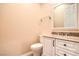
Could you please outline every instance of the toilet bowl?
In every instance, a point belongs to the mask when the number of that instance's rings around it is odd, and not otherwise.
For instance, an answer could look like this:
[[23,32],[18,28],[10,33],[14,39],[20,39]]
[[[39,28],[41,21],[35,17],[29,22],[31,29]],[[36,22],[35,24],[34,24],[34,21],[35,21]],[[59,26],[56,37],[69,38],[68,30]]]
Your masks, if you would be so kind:
[[42,52],[43,47],[41,43],[37,43],[32,45],[31,44],[31,49],[33,53],[33,56],[40,56]]

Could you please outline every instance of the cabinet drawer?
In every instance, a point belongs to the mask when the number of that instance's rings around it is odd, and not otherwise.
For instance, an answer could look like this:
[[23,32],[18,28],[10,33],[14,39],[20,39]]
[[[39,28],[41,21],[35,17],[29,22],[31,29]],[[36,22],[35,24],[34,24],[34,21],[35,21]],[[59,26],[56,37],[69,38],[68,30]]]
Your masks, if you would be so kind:
[[56,55],[59,56],[79,56],[79,54],[75,53],[74,53],[71,51],[66,50],[62,48],[56,47]]
[[57,39],[56,41],[56,45],[57,47],[61,47],[65,49],[67,49],[74,52],[79,53],[79,43],[68,41]]

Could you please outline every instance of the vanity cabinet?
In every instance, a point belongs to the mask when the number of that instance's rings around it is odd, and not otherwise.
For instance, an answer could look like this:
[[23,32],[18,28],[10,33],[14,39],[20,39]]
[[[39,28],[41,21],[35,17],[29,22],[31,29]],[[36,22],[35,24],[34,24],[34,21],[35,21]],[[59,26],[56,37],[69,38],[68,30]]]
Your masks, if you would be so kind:
[[46,56],[54,56],[55,54],[55,50],[54,52],[55,48],[55,39],[51,37],[43,36],[40,37],[40,41],[43,45],[43,54],[41,55]]
[[75,41],[72,41],[76,39],[69,40],[71,39],[67,38],[69,39],[63,39],[63,36],[61,39],[59,36],[59,38],[55,36],[56,37],[52,36],[54,37],[46,36],[41,36],[40,39],[40,41],[43,45],[43,54],[41,55],[46,56],[79,56],[79,42]]
[[61,39],[56,39],[56,55],[59,56],[79,56],[79,43],[78,42],[74,42]]

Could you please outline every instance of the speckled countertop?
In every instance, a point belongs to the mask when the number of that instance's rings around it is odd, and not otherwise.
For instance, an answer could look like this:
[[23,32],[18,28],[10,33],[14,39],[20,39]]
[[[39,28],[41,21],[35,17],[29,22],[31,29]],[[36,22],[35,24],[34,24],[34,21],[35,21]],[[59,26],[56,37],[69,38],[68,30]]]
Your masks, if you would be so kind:
[[79,37],[69,36],[56,35],[52,34],[43,34],[39,36],[45,36],[54,38],[59,39],[66,40],[70,41],[77,42],[79,43]]

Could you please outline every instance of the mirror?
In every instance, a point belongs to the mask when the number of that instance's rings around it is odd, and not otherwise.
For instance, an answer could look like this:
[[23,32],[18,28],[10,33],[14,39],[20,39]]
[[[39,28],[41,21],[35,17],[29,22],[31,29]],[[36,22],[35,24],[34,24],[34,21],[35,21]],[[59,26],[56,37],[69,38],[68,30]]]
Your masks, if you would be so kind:
[[54,26],[55,28],[59,27],[70,28],[77,28],[77,4],[73,3],[69,3],[65,4],[60,4],[59,6],[59,3],[57,7],[57,4],[54,8]]

